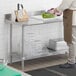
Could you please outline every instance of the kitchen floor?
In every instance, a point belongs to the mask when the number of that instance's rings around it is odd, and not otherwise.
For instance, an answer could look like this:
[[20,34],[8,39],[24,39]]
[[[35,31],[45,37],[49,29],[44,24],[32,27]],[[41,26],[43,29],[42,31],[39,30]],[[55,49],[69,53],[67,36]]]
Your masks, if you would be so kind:
[[[39,58],[31,60],[29,60],[25,61],[25,65],[24,70],[25,72],[38,69],[47,67],[57,65],[62,64],[66,62],[67,62],[67,56],[65,55],[58,55],[54,56],[47,57],[41,58]],[[8,64],[9,65],[17,69],[22,70],[21,67],[21,62],[14,62],[16,63]]]

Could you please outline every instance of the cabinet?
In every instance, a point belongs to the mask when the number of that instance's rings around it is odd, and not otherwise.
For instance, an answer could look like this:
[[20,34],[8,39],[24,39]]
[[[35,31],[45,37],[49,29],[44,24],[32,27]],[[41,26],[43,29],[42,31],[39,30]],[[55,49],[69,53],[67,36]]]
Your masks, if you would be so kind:
[[[9,29],[10,33],[10,55],[9,53],[10,59],[11,64],[12,62],[13,52],[13,48],[15,49],[14,47],[12,48],[13,45],[16,46],[15,45],[14,43],[12,46],[12,43],[15,42],[11,40],[13,40],[12,33],[12,27],[15,25],[21,28],[21,34],[20,38],[21,36],[21,40],[20,43],[21,41],[20,45],[21,44],[20,48],[21,46],[20,53],[20,58],[17,59],[21,60],[22,64],[22,69],[24,69],[24,60],[32,59],[42,57],[49,56],[53,55],[62,54],[66,52],[67,52],[67,50],[61,51],[51,51],[50,49],[50,52],[47,48],[49,39],[64,38],[63,35],[63,21],[61,17],[55,18],[49,21],[46,21],[48,22],[42,20],[36,19],[32,17],[30,17],[29,21],[25,22],[18,22],[10,21],[6,19],[6,21],[10,26],[10,31]],[[17,60],[16,57],[15,59]],[[17,52],[18,54],[18,51]]]

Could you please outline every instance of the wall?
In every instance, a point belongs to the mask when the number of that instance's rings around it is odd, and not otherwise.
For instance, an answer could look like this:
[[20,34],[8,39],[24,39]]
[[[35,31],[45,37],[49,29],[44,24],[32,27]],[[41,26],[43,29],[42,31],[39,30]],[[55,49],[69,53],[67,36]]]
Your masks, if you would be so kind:
[[62,0],[41,0],[43,1],[39,0],[0,0],[1,1],[0,4],[0,58],[5,58],[7,53],[7,51],[9,48],[8,43],[9,39],[8,35],[9,33],[8,28],[9,30],[8,26],[4,23],[4,14],[9,13],[15,13],[13,12],[16,8],[16,4],[18,3],[22,3],[27,11],[32,11],[44,9],[48,9],[52,7],[56,7],[60,4]]

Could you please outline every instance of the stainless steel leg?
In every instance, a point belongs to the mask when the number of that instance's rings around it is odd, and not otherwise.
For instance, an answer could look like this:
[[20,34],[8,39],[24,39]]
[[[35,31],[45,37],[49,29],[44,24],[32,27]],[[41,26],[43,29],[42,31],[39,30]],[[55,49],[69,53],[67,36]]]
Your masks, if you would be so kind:
[[12,63],[12,24],[10,24],[10,63]]
[[24,25],[22,25],[22,69],[24,72]]

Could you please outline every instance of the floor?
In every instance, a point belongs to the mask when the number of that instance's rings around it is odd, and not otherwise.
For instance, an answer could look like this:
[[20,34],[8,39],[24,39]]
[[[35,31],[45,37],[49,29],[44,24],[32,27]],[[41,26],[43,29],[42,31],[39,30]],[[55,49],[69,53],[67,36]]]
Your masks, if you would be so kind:
[[[35,70],[25,72],[33,76],[76,76],[76,68],[67,68],[68,69],[64,68],[60,68],[59,65],[54,65],[56,66],[50,66],[48,67]],[[76,67],[76,65],[74,66]]]
[[31,71],[25,72],[33,76],[61,76],[61,75],[53,72],[49,70],[49,72],[46,68],[42,68],[44,69],[40,69]]
[[[67,56],[63,55],[56,55],[58,56],[53,56],[41,58],[30,60],[25,61],[25,66],[24,70],[25,72],[38,69],[42,68],[46,68],[47,67],[56,65],[65,63],[66,61],[67,63]],[[8,64],[9,65],[17,69],[22,70],[21,67],[21,62],[14,62],[16,63]]]

